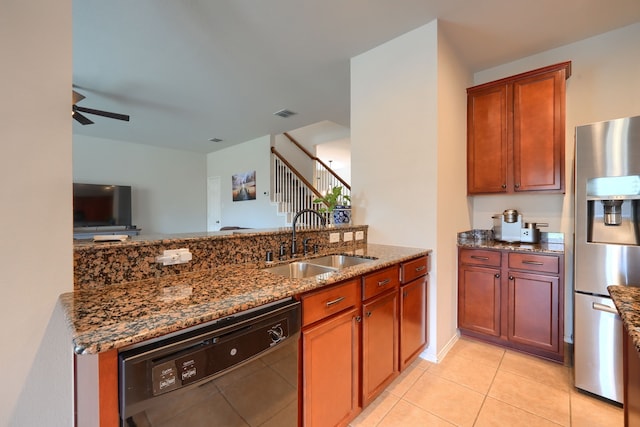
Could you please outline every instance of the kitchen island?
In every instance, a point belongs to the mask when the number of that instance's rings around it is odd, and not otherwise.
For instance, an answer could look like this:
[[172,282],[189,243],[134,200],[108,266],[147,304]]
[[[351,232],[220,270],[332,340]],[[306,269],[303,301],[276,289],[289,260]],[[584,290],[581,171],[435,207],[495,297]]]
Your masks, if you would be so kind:
[[607,289],[622,319],[626,334],[621,351],[623,351],[623,372],[624,408],[625,427],[640,426],[640,287],[628,286],[608,286]]
[[[305,395],[323,396],[325,383],[305,377],[318,367],[314,354],[319,348],[320,331],[330,331],[335,320],[344,319],[352,332],[346,341],[329,345],[333,352],[352,354],[355,358],[343,367],[352,372],[352,382],[330,383],[330,389],[338,387],[355,394],[347,401],[337,400],[333,416],[346,422],[352,419],[400,373],[427,345],[427,308],[429,256],[431,251],[426,249],[367,244],[367,226],[332,227],[297,230],[300,241],[312,242],[307,251],[290,257],[291,229],[249,230],[239,232],[173,236],[147,240],[139,238],[113,243],[77,242],[74,253],[74,291],[61,295],[60,300],[71,332],[76,364],[75,384],[78,420],[99,420],[99,425],[119,425],[119,354],[123,351],[196,328],[275,301],[292,298],[302,301],[303,324],[299,376]],[[270,272],[269,267],[333,254],[353,255],[361,261],[357,264],[306,278],[292,278]],[[187,249],[192,257],[188,263],[165,266],[158,262],[164,252],[173,249]],[[300,417],[330,416],[324,410],[318,412],[314,401],[304,397]],[[330,296],[346,287],[353,290],[354,299]],[[310,313],[320,313],[324,306],[331,308],[321,316],[309,321]],[[386,359],[384,374],[378,363]],[[362,381],[359,366],[363,366]]]

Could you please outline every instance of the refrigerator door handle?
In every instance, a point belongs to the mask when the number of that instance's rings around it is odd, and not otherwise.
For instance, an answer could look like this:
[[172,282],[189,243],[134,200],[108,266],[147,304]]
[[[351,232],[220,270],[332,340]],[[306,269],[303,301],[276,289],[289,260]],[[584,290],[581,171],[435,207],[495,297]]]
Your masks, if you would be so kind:
[[593,302],[592,305],[592,309],[602,311],[618,315],[618,312],[616,308],[604,304]]

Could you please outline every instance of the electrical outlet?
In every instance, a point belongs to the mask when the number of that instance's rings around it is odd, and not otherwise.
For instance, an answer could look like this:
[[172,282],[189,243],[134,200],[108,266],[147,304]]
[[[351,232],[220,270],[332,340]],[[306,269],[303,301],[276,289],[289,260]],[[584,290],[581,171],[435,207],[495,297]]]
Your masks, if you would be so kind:
[[182,248],[180,249],[168,250],[164,250],[163,254],[156,257],[156,262],[165,265],[170,265],[181,264],[186,263],[192,260],[192,254],[188,248]]
[[343,240],[344,242],[348,242],[353,240],[353,232],[345,232],[343,235]]
[[330,233],[329,240],[330,243],[336,243],[340,241],[340,234],[338,233]]
[[364,231],[356,231],[355,234],[355,240],[363,240],[364,238]]

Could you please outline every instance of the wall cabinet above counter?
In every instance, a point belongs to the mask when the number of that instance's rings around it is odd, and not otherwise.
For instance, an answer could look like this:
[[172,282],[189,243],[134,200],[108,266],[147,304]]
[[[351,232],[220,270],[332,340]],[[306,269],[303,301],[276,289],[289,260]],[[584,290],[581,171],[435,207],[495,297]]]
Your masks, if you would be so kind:
[[544,192],[563,193],[565,189],[565,81],[571,74],[571,62],[563,62],[467,89],[467,195],[492,194],[507,194],[523,192]]

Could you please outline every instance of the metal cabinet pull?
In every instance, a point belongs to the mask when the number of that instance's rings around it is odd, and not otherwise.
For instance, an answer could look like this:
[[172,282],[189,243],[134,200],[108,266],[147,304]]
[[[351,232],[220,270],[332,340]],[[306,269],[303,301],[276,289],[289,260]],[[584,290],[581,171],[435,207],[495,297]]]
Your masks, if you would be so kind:
[[506,189],[507,185],[506,187],[506,184],[502,184],[501,187],[501,188]]
[[495,276],[495,278],[499,279],[501,276],[499,273],[496,273]]
[[383,280],[378,282],[378,287],[381,287],[386,285],[390,283],[390,279],[385,279]]
[[403,297],[407,298],[406,297],[408,296],[408,292],[406,291],[403,292]]
[[346,298],[344,297],[340,297],[334,300],[330,301],[329,300],[326,304],[327,308],[328,307],[332,306],[341,302]]
[[618,315],[618,311],[616,309],[605,304],[597,303],[593,302],[595,303],[592,303],[592,308],[595,310],[602,311]]
[[356,316],[355,318],[356,322],[359,322],[357,323],[361,322],[362,319],[361,316]]
[[366,314],[367,317],[369,317],[373,314],[372,313],[371,311],[367,311]]
[[482,256],[472,255],[471,258],[473,259],[486,261],[490,259],[489,258],[484,256]]
[[524,260],[522,262],[523,264],[534,265],[540,266],[544,265],[543,262],[532,261]]
[[519,188],[520,186],[519,182],[518,184],[517,182],[515,185],[515,188]]
[[509,278],[509,280],[514,280],[514,276],[511,275],[507,278]]
[[424,266],[422,266],[415,268],[415,271],[418,272],[422,271],[426,269],[426,266],[422,265]]

